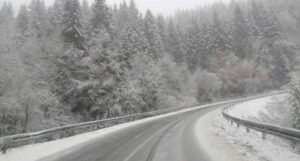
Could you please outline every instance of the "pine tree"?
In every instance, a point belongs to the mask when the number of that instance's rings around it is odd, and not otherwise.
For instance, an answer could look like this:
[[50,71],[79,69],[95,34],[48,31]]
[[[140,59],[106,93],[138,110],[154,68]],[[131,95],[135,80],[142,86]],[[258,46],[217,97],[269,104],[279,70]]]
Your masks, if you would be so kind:
[[190,27],[187,30],[186,40],[185,41],[187,50],[186,53],[186,57],[188,66],[190,70],[191,71],[195,71],[197,68],[199,64],[201,55],[200,46],[201,48],[201,36],[200,25],[195,21],[197,20],[192,20]]
[[270,52],[271,59],[270,63],[271,65],[270,74],[270,78],[275,81],[273,83],[278,85],[276,86],[279,86],[283,84],[288,84],[290,81],[290,77],[288,74],[290,71],[288,67],[288,63],[285,58],[285,54],[287,53],[282,53],[281,49],[275,47],[274,46]]
[[12,27],[11,25],[13,24],[14,20],[14,13],[12,5],[10,2],[4,2],[2,5],[0,12],[0,26],[3,28],[8,28],[8,29]]
[[143,22],[142,17],[139,12],[134,1],[135,0],[131,0],[130,4],[127,10],[128,18],[128,20],[124,20],[127,22],[124,27],[125,28],[127,28],[132,31],[127,34],[132,38],[130,38],[132,42],[135,49],[135,50],[143,52],[146,40],[145,36],[142,30],[143,26]]
[[[15,23],[13,8],[11,3],[4,2],[1,8],[0,13],[0,49],[5,49],[5,52],[11,52],[12,48],[12,39],[14,35],[14,21]],[[4,52],[3,50],[2,52]]]
[[83,33],[85,38],[89,37],[87,36],[88,34],[89,26],[91,14],[90,7],[87,1],[88,0],[83,0],[82,3],[81,12],[82,10],[83,24]]
[[27,7],[26,5],[22,5],[20,8],[18,15],[17,14],[16,26],[19,32],[23,37],[27,37],[29,35],[30,25],[29,13],[28,12]]
[[264,16],[265,21],[262,32],[263,32],[264,37],[266,38],[269,44],[272,44],[281,38],[280,28],[280,22],[279,22],[277,17],[274,12],[270,11],[268,12],[263,12],[265,13]]
[[[130,3],[129,7],[128,8],[126,3],[124,3],[120,6],[120,10],[116,12],[118,12],[119,13],[115,15],[117,20],[122,21],[120,22],[115,22],[122,26],[122,27],[118,26],[119,30],[119,40],[120,47],[119,49],[122,54],[120,60],[121,65],[122,63],[122,67],[127,67],[125,68],[131,69],[132,65],[132,59],[140,52],[144,52],[145,36],[143,35],[141,23],[140,22],[142,21],[135,3],[133,0]],[[122,18],[126,18],[127,19],[122,19]]]
[[204,69],[208,69],[209,65],[209,57],[214,54],[212,54],[214,49],[214,45],[212,41],[212,32],[211,28],[209,28],[207,24],[203,23],[201,26],[201,34],[202,36],[200,44],[201,44],[201,55],[200,66]]
[[253,31],[253,35],[259,38],[259,39],[263,39],[266,40],[269,46],[273,44],[272,43],[280,37],[280,30],[279,32],[280,25],[276,16],[272,11],[267,11],[267,10],[263,5],[262,3],[254,1],[252,1],[252,5],[251,14],[252,20],[254,23],[252,29]]
[[123,3],[120,4],[119,7],[118,13],[116,13],[117,17],[116,22],[119,29],[124,28],[127,24],[128,26],[129,16],[129,7],[128,7],[126,2],[124,0]]
[[112,16],[109,8],[107,5],[105,0],[95,0],[95,2],[92,7],[92,16],[90,24],[91,26],[91,30],[96,33],[100,31],[98,30],[105,30],[110,33],[112,32],[111,23]]
[[49,24],[49,28],[48,35],[55,36],[55,37],[59,37],[59,35],[61,35],[62,28],[62,24],[64,12],[64,5],[65,1],[63,0],[55,0],[53,6],[51,6],[48,10]]
[[174,59],[177,63],[181,63],[184,62],[184,56],[183,49],[182,45],[183,45],[180,40],[178,31],[172,20],[170,20],[167,27],[167,30],[165,46],[166,51],[171,54],[174,58]]
[[43,0],[32,0],[30,5],[29,6],[30,23],[31,35],[34,37],[41,38],[39,37],[45,36],[45,34],[47,30],[46,28],[48,27],[47,24],[47,17],[45,5]]
[[70,43],[74,45],[79,49],[81,50],[85,50],[84,39],[82,31],[82,17],[80,9],[80,4],[78,0],[65,0],[64,9],[64,13],[62,23],[62,34],[63,38],[66,43]]
[[135,4],[134,0],[131,0],[129,6],[128,11],[129,11],[128,15],[129,21],[128,23],[131,23],[136,24],[136,21],[140,20],[139,19],[139,12],[136,6],[136,2]]
[[162,43],[163,49],[164,51],[165,49],[165,44],[167,40],[166,39],[167,35],[166,26],[167,28],[166,23],[164,17],[161,15],[160,14],[157,18],[157,22],[158,34],[160,35]]
[[237,5],[235,9],[233,23],[233,42],[232,47],[235,54],[237,56],[242,59],[246,57],[248,54],[248,58],[249,57],[251,53],[250,30],[248,26],[247,20],[245,18],[244,14],[239,5]]
[[261,28],[260,30],[262,16],[261,15],[262,13],[261,12],[263,8],[262,4],[257,2],[258,1],[251,1],[251,8],[249,14],[250,14],[249,17],[252,21],[250,22],[252,22],[251,26],[252,32],[255,37],[259,37],[261,34],[261,30],[260,32]]
[[[296,1],[295,4],[296,2],[295,7],[296,5],[295,9],[296,7],[295,14],[295,18],[296,16],[298,28],[300,28],[300,1]],[[298,31],[299,36],[300,38],[300,31]]]
[[0,21],[1,19],[0,25],[9,22],[7,21],[11,21],[13,18],[14,13],[13,10],[12,4],[10,2],[8,3],[9,2],[4,2],[2,5],[0,12]]
[[156,26],[156,21],[152,13],[148,10],[146,13],[144,20],[143,29],[147,42],[147,50],[148,52],[152,57],[157,59],[158,58],[162,57],[162,48],[161,39],[158,33],[157,24]]
[[212,43],[214,44],[214,50],[217,51],[223,51],[229,48],[230,46],[230,42],[228,36],[228,35],[223,28],[223,25],[216,11],[214,9],[213,16],[213,22],[211,36],[212,39],[211,42]]

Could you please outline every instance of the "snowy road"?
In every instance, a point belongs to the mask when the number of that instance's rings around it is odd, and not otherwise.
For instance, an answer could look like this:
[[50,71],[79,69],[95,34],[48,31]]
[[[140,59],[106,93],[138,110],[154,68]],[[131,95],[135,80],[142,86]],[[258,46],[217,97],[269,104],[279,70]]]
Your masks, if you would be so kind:
[[94,139],[63,151],[41,159],[38,161],[144,161],[210,161],[209,157],[204,153],[196,138],[194,130],[197,120],[207,113],[222,106],[216,106],[214,107],[204,108],[199,110],[159,119],[147,122],[118,131],[106,136],[96,139]]

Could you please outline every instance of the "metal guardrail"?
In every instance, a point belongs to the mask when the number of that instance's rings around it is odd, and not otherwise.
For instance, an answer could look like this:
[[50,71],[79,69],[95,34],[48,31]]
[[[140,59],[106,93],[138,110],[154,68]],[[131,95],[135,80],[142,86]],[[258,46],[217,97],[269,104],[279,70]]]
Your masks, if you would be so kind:
[[[270,95],[271,94],[267,94],[251,97],[247,97],[245,98],[241,97],[228,99],[218,102],[207,104],[198,104],[186,106],[182,106],[174,108],[169,108],[161,110],[126,116],[115,118],[108,119],[104,120],[100,120],[68,125],[44,130],[36,132],[20,134],[15,135],[7,136],[0,138],[0,151],[5,153],[7,149],[14,148],[30,144],[44,142],[63,138],[72,136],[83,133],[97,130],[103,128],[115,125],[126,122],[128,122],[144,118],[152,117],[153,116],[165,114],[185,109],[193,108],[194,107],[203,106],[207,105],[207,107],[219,105],[238,103],[240,102]],[[284,92],[276,92],[276,94],[282,93]],[[275,95],[273,93],[271,95]]]
[[[228,114],[228,110],[230,110],[231,106],[229,107],[227,107],[222,110],[222,114],[226,120],[231,121],[231,124],[235,123],[238,127],[241,125],[245,127],[246,127],[248,133],[249,132],[251,128],[252,129],[256,131],[262,132],[262,138],[265,139],[266,139],[266,135],[268,134],[286,139],[292,141],[293,148],[295,148],[296,144],[299,144],[300,142],[300,130],[289,128],[284,127],[270,124],[262,123],[255,122],[239,118],[232,116]],[[280,94],[286,93],[289,91],[285,91],[276,94],[266,95],[267,96],[275,95]]]
[[81,123],[68,125],[40,131],[36,132],[20,134],[13,135],[0,138],[0,151],[5,153],[7,149],[14,148],[29,144],[50,141],[72,136],[83,133],[97,130],[103,128],[115,125],[126,122],[128,122],[140,119],[168,113],[176,111],[190,107],[186,106],[180,106],[182,107],[170,108],[156,111],[146,112],[147,113],[136,114],[120,117],[108,119]]

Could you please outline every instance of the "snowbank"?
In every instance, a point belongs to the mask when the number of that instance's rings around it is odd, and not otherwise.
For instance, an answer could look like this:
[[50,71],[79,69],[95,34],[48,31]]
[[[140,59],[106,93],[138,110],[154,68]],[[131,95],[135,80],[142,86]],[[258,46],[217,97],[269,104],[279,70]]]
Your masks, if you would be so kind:
[[287,97],[288,99],[288,94],[279,94],[281,95],[270,96],[252,100],[233,106],[233,108],[229,109],[228,112],[229,115],[244,119],[246,119],[254,121],[259,121],[273,123],[273,121],[269,121],[275,119],[273,118],[280,119],[284,119],[289,116],[287,116],[282,113],[282,110],[287,111],[289,107],[285,106],[278,106],[276,105],[281,103],[279,102],[284,102],[286,105]]
[[[213,161],[300,161],[300,154],[295,153],[291,148],[289,143],[279,138],[268,135],[266,140],[262,140],[262,133],[251,130],[248,134],[245,128],[241,127],[237,129],[236,125],[232,125],[224,119],[221,114],[221,110],[216,110],[206,115],[197,121],[195,129],[195,133],[197,136],[199,142],[199,146],[207,152]],[[251,101],[251,102],[257,105],[265,105],[264,101],[270,102],[270,97],[265,98],[256,100],[259,102]],[[259,112],[254,110],[254,112],[251,112],[251,116],[254,116]],[[241,114],[242,117],[244,113],[240,112],[234,114]]]

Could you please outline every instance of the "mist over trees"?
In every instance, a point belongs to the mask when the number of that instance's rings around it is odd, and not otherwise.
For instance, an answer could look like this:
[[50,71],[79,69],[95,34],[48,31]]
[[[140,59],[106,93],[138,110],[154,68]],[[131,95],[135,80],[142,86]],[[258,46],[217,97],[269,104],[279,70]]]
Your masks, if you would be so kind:
[[104,0],[95,0],[91,6],[86,1],[72,0],[56,0],[52,6],[46,7],[42,0],[34,0],[28,5],[23,5],[17,12],[13,11],[12,5],[8,2],[3,2],[0,13],[0,136],[37,130],[72,123],[119,116],[182,105],[187,102],[191,104],[200,103],[226,98],[263,92],[267,90],[275,90],[287,85],[293,80],[297,80],[299,68],[300,14],[300,5],[297,0],[254,0],[238,2],[234,1],[227,5],[218,2],[210,7],[179,11],[169,18],[159,15],[155,15],[149,10],[144,14],[139,11],[133,0],[128,4],[124,2],[119,5],[108,6]]

